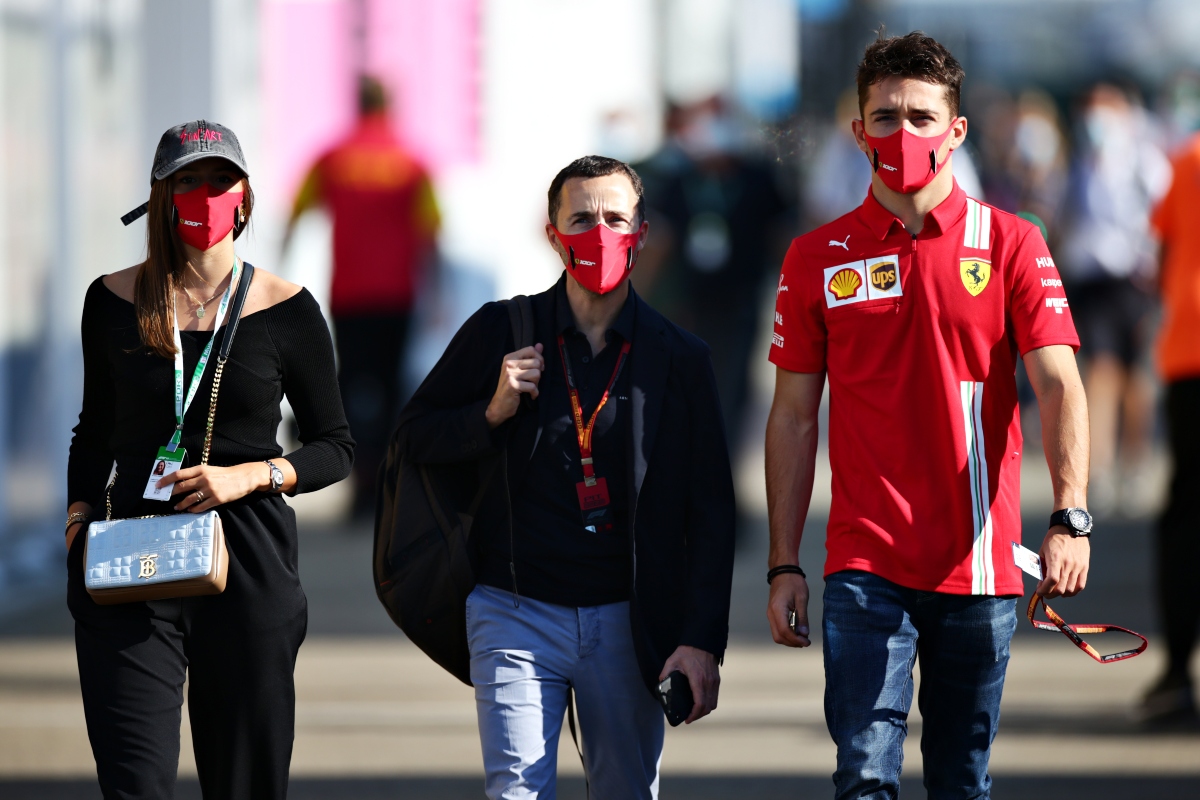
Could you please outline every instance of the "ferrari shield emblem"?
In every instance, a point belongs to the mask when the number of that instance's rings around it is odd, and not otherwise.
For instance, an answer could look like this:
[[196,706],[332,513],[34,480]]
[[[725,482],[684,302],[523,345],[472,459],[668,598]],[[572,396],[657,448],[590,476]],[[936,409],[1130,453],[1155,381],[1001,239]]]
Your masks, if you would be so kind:
[[991,266],[990,261],[981,259],[963,259],[960,263],[960,275],[963,285],[972,296],[977,296],[985,289],[989,282],[991,273]]

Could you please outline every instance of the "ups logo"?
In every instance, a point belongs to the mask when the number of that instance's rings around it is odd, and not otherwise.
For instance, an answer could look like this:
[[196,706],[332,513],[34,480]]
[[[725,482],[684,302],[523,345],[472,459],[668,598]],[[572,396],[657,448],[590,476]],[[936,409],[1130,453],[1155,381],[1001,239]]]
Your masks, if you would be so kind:
[[877,290],[881,292],[885,292],[891,289],[896,284],[897,280],[896,272],[897,266],[895,262],[889,261],[885,261],[877,264],[870,269],[870,278],[872,286]]

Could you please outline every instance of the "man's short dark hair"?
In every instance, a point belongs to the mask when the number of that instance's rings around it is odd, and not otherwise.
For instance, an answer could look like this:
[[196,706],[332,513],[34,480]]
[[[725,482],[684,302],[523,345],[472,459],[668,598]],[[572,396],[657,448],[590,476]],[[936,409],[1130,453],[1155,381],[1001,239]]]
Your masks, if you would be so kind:
[[619,173],[627,177],[631,184],[637,198],[636,213],[638,223],[645,220],[645,208],[643,184],[641,178],[631,166],[619,160],[602,156],[590,155],[576,159],[560,171],[553,180],[548,191],[548,214],[550,222],[557,227],[557,214],[560,210],[562,188],[566,181],[575,178],[588,178],[601,177]]
[[358,87],[358,101],[359,113],[364,116],[387,112],[389,103],[386,89],[380,80],[370,75],[360,75]]
[[944,87],[951,114],[956,117],[959,112],[962,85],[965,74],[960,64],[944,46],[921,31],[915,31],[903,36],[888,37],[882,26],[878,31],[876,40],[867,46],[857,71],[857,85],[860,113],[865,110],[870,87],[890,77],[911,78]]

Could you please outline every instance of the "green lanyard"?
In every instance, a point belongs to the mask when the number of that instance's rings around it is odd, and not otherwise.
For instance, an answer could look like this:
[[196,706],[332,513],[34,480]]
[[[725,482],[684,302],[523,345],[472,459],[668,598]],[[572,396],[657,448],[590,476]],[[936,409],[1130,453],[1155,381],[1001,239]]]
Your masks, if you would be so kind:
[[214,322],[213,333],[203,351],[197,364],[185,398],[183,383],[184,364],[182,343],[177,315],[173,305],[175,358],[174,356],[175,404],[176,427],[166,449],[173,454],[180,444],[185,414],[194,399],[210,356],[215,337],[220,328],[229,303],[232,290],[238,275],[238,265],[235,259],[230,282],[222,297]]

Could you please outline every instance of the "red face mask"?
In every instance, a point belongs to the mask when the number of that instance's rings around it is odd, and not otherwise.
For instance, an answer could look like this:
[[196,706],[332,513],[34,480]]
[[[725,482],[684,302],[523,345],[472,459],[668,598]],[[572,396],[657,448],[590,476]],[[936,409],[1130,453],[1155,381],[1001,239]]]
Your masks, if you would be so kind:
[[174,194],[174,203],[178,218],[176,229],[181,239],[186,243],[200,250],[207,250],[225,238],[233,228],[243,199],[243,191],[224,191],[206,182],[201,186],[182,194]]
[[870,155],[872,167],[888,188],[900,193],[909,194],[917,191],[930,183],[944,163],[937,162],[937,152],[953,130],[953,121],[945,132],[933,137],[921,137],[903,128],[885,137],[873,137],[864,133],[864,138],[872,151]]
[[617,233],[602,223],[585,232],[571,235],[563,234],[554,227],[554,233],[568,254],[568,271],[581,286],[597,294],[606,294],[619,286],[632,270],[637,258],[639,233],[625,234]]

